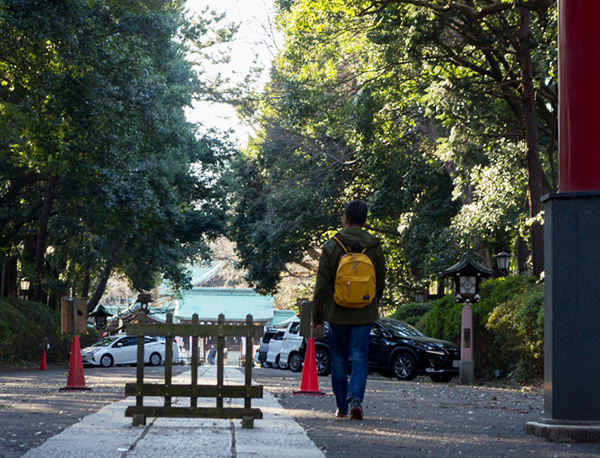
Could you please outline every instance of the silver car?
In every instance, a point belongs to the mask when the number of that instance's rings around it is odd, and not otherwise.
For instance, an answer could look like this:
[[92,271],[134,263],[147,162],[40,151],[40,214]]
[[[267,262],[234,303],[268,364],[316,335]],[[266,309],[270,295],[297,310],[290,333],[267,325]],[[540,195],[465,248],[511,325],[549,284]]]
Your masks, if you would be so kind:
[[[121,364],[137,364],[137,336],[109,336],[89,347],[82,349],[81,354],[83,364],[99,365],[105,367]],[[144,362],[154,366],[159,365],[165,361],[165,343],[152,337],[145,337],[144,354]]]

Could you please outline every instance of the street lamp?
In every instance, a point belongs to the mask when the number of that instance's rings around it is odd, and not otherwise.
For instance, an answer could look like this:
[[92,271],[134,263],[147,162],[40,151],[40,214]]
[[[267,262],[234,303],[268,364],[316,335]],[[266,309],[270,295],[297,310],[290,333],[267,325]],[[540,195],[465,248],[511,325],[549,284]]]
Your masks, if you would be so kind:
[[23,278],[22,278],[20,282],[21,290],[23,293],[23,299],[26,299],[27,293],[29,291],[31,284],[31,282],[25,277]]
[[496,259],[497,265],[499,270],[502,271],[503,275],[506,276],[509,268],[511,255],[503,251],[502,252],[496,255]]
[[94,312],[89,315],[89,316],[94,318],[95,325],[96,329],[100,330],[101,329],[105,329],[107,325],[107,317],[114,315],[109,313],[105,309],[102,305],[99,305]]
[[415,302],[423,302],[425,298],[425,294],[423,290],[416,290],[414,294],[414,298]]

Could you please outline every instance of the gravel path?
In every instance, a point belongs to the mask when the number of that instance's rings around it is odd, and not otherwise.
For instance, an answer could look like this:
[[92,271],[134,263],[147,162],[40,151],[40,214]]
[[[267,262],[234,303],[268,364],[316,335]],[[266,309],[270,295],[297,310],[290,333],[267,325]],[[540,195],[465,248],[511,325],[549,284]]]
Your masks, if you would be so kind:
[[[44,371],[34,369],[0,369],[0,458],[16,458],[80,420],[85,416],[96,412],[106,405],[125,398],[124,391],[125,384],[135,382],[136,367],[88,368],[84,370],[86,386],[91,387],[92,391],[58,391],[66,385],[68,369],[64,367],[50,367]],[[164,376],[164,367],[145,367],[145,380],[160,382]],[[188,367],[174,366],[174,375],[190,369]]]
[[[527,388],[517,389],[432,383],[428,378],[420,377],[411,382],[401,382],[374,374],[369,376],[364,406],[365,418],[362,422],[334,418],[334,401],[330,385],[330,377],[319,377],[319,387],[326,396],[298,396],[291,394],[300,387],[300,374],[273,369],[256,369],[253,373],[255,382],[262,384],[306,431],[315,444],[328,456],[338,458],[351,456],[407,458],[424,457],[444,457],[495,458],[499,457],[536,458],[600,458],[600,444],[576,444],[554,443],[524,433],[526,422],[538,420],[543,414],[543,395],[540,389]],[[105,405],[124,398],[124,384],[135,380],[135,367],[85,368],[86,384],[94,390],[82,392],[62,392],[58,390],[66,384],[67,368],[50,368],[46,371],[19,369],[0,369],[0,458],[17,458],[87,415],[96,412]],[[162,381],[164,368],[145,367],[146,380]],[[189,367],[175,366],[175,374],[189,370]]]
[[253,379],[267,386],[269,390],[308,433],[313,442],[329,456],[339,458],[351,456],[364,457],[458,457],[481,458],[491,457],[540,458],[600,458],[600,444],[575,444],[553,443],[525,433],[525,423],[538,420],[543,414],[543,394],[540,388],[509,389],[485,386],[466,386],[432,383],[428,377],[417,377],[413,382],[402,382],[373,374],[369,376],[364,404],[364,421],[355,421],[334,418],[335,403],[330,384],[330,377],[319,377],[319,387],[327,396],[296,396],[291,393],[300,387],[300,375],[273,369],[257,369]]

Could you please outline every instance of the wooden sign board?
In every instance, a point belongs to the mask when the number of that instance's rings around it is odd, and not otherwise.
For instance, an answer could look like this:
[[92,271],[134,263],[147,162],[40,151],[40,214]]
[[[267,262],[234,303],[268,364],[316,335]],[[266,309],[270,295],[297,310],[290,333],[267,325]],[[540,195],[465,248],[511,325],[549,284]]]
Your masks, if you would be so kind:
[[[61,332],[66,335],[87,334],[87,319],[88,315],[87,310],[87,298],[69,298],[65,297],[61,299]],[[76,333],[73,329],[73,322],[76,326]]]
[[302,300],[299,305],[300,311],[300,335],[304,337],[308,337],[323,338],[325,332],[324,327],[316,331],[311,331],[310,326],[312,319],[312,308],[313,302],[308,300]]

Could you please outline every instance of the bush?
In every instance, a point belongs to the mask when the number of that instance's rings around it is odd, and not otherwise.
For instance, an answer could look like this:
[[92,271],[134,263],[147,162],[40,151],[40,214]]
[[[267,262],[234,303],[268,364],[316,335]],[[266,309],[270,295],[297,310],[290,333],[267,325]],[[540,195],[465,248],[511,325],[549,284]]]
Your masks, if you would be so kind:
[[390,318],[398,319],[407,323],[415,327],[422,317],[422,316],[431,311],[432,307],[432,303],[428,302],[422,302],[416,303],[410,303],[399,306],[390,316]]
[[40,364],[43,348],[43,339],[47,338],[51,348],[47,353],[47,363],[65,362],[69,359],[72,337],[60,335],[60,314],[45,305],[36,302],[12,299],[0,299],[0,363],[13,364]]
[[[475,365],[475,378],[481,380],[494,379],[496,369],[512,381],[519,383],[535,383],[543,378],[544,293],[543,287],[534,276],[510,276],[489,280],[481,286],[481,302],[472,305],[473,317],[473,354]],[[452,296],[448,295],[441,299],[417,306],[413,304],[407,304],[399,307],[391,316],[409,322],[429,336],[460,344],[461,328],[462,304],[455,303]]]
[[544,329],[544,297],[543,284],[535,285],[514,298],[495,307],[488,319],[486,326],[495,336],[494,348],[502,355],[502,360],[507,362],[505,369],[509,378],[517,382],[523,383],[535,381],[543,377]]
[[[511,276],[489,280],[481,288],[481,301],[473,307],[474,317],[474,358],[477,377],[481,379],[492,379],[496,370],[513,381],[520,383],[528,383],[543,379],[543,285],[538,283],[535,276]],[[541,350],[537,358],[531,351],[524,350],[528,344]],[[531,313],[536,315],[535,325],[531,323]]]
[[434,301],[431,311],[422,317],[416,326],[426,334],[432,337],[450,341],[460,345],[461,337],[461,327],[462,305],[455,302],[451,296],[447,295],[441,299]]

